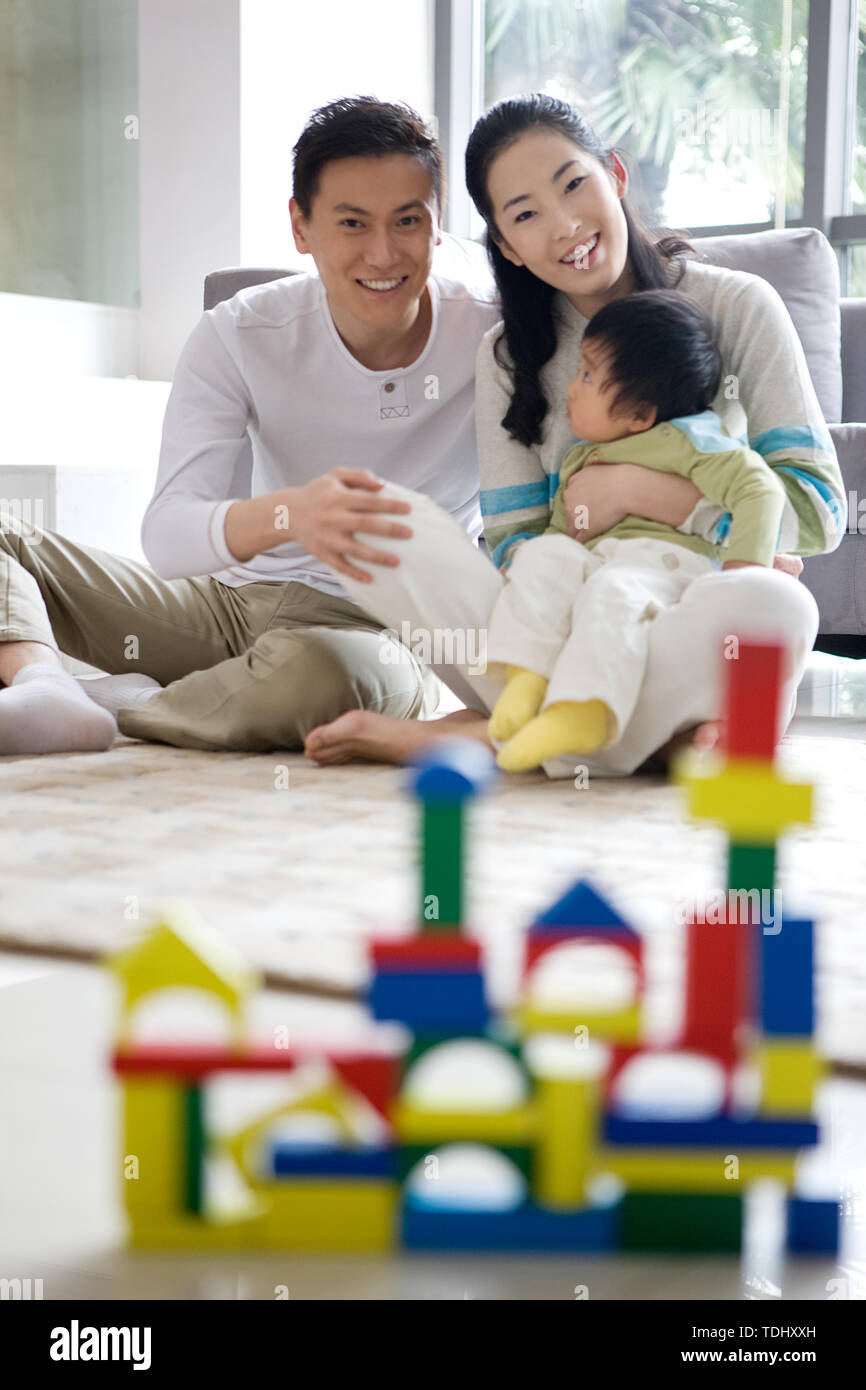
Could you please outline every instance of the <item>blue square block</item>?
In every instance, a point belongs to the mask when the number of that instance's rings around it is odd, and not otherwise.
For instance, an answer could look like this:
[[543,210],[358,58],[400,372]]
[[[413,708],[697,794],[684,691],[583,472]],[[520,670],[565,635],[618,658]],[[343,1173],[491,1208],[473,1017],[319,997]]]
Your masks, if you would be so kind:
[[378,1021],[398,1021],[417,1031],[434,1031],[454,1029],[481,1029],[489,1019],[484,994],[484,979],[479,971],[454,971],[381,972],[376,974],[371,984],[368,1002],[374,1018]]
[[816,1253],[837,1255],[839,1242],[840,1206],[837,1201],[812,1199],[793,1196],[787,1199],[787,1224],[786,1247],[791,1253]]
[[622,1203],[621,1199],[610,1206],[589,1208],[576,1212],[557,1213],[529,1204],[512,1211],[498,1212],[481,1212],[421,1209],[407,1201],[402,1214],[402,1242],[406,1248],[481,1251],[604,1251],[620,1249],[620,1215]]

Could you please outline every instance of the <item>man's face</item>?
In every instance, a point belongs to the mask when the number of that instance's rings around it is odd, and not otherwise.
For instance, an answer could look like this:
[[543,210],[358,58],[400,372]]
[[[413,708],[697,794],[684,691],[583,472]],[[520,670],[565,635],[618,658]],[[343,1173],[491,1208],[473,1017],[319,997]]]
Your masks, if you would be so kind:
[[431,271],[434,247],[441,241],[440,218],[429,172],[419,160],[408,154],[346,158],[326,163],[307,219],[293,198],[290,205],[294,238],[298,250],[313,256],[336,322],[387,330],[413,319]]

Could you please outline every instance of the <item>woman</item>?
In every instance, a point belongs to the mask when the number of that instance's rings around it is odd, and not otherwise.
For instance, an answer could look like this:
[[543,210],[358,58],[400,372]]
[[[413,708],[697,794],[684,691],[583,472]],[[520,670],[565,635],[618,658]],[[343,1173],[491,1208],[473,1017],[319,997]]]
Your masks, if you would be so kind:
[[[517,544],[547,526],[561,459],[572,441],[564,406],[585,323],[605,303],[636,290],[678,286],[703,304],[714,323],[724,363],[723,386],[714,406],[735,436],[747,429],[750,443],[777,473],[788,494],[778,549],[805,555],[833,550],[842,537],[845,509],[842,479],[795,330],[778,294],[762,279],[699,262],[681,237],[653,242],[628,204],[626,170],[572,106],[538,94],[501,101],[477,122],[466,152],[467,186],[488,228],[488,249],[503,305],[503,323],[485,336],[476,363],[476,405],[483,513],[494,565],[474,548],[458,526],[427,499],[389,485],[390,492],[411,502],[413,538],[387,542],[402,561],[365,584],[342,578],[355,601],[399,633],[407,621],[414,632],[462,634],[465,651],[482,649],[484,629]],[[817,629],[817,609],[809,592],[792,578],[802,566],[781,555],[778,570],[747,568],[708,575],[655,618],[643,691],[632,721],[616,746],[587,764],[598,775],[629,774],[678,735],[718,717],[723,639],[748,633],[785,639],[788,649],[784,707],[789,710]],[[626,464],[597,466],[574,475],[566,495],[567,512],[582,521],[575,538],[586,541],[630,515],[722,536],[724,520],[687,479]],[[472,708],[429,724],[395,720],[356,710],[309,734],[304,751],[320,764],[365,756],[398,762],[434,738],[459,732],[482,738],[500,683],[455,659],[450,680]],[[572,758],[545,765],[550,775],[573,775]]]

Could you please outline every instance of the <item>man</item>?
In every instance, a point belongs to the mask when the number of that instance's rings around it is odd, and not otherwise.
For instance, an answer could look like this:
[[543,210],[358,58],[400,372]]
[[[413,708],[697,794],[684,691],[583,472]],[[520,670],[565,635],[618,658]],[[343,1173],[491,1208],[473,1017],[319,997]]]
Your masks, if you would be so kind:
[[[467,254],[456,276],[434,271],[434,249],[440,245],[444,177],[440,147],[411,109],[362,97],[336,101],[313,114],[294,149],[292,227],[297,249],[312,256],[319,276],[295,276],[246,290],[203,315],[181,354],[168,403],[155,493],[144,518],[141,540],[151,568],[70,542],[51,532],[30,540],[9,518],[0,518],[0,754],[106,749],[117,732],[192,748],[258,750],[301,747],[308,731],[356,708],[412,719],[429,716],[438,704],[439,680],[407,647],[395,662],[383,648],[394,639],[346,596],[333,572],[365,578],[364,564],[395,564],[395,556],[355,537],[356,530],[387,537],[412,535],[402,520],[408,504],[376,496],[385,480],[428,494],[476,539],[481,533],[473,416],[473,365],[480,338],[499,317],[492,282]],[[61,668],[60,651],[113,674],[81,685]],[[251,497],[231,497],[232,477],[249,440],[253,457]]]

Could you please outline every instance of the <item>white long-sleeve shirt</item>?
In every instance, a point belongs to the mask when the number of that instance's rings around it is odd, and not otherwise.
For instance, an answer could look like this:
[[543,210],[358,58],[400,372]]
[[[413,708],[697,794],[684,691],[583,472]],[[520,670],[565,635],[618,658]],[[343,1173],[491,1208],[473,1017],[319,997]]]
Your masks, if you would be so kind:
[[480,246],[466,249],[450,237],[437,254],[429,284],[432,308],[431,332],[422,354],[411,366],[387,371],[371,371],[354,358],[337,333],[320,279],[301,274],[246,289],[203,314],[179,357],[165,414],[156,488],[142,523],[142,547],[153,569],[165,579],[209,574],[232,587],[263,580],[299,582],[347,598],[331,570],[293,541],[239,563],[226,546],[224,527],[235,466],[249,442],[252,450],[252,497],[307,483],[336,466],[368,468],[383,478],[429,495],[477,540],[482,530],[474,423],[474,369],[477,344],[501,315]]

